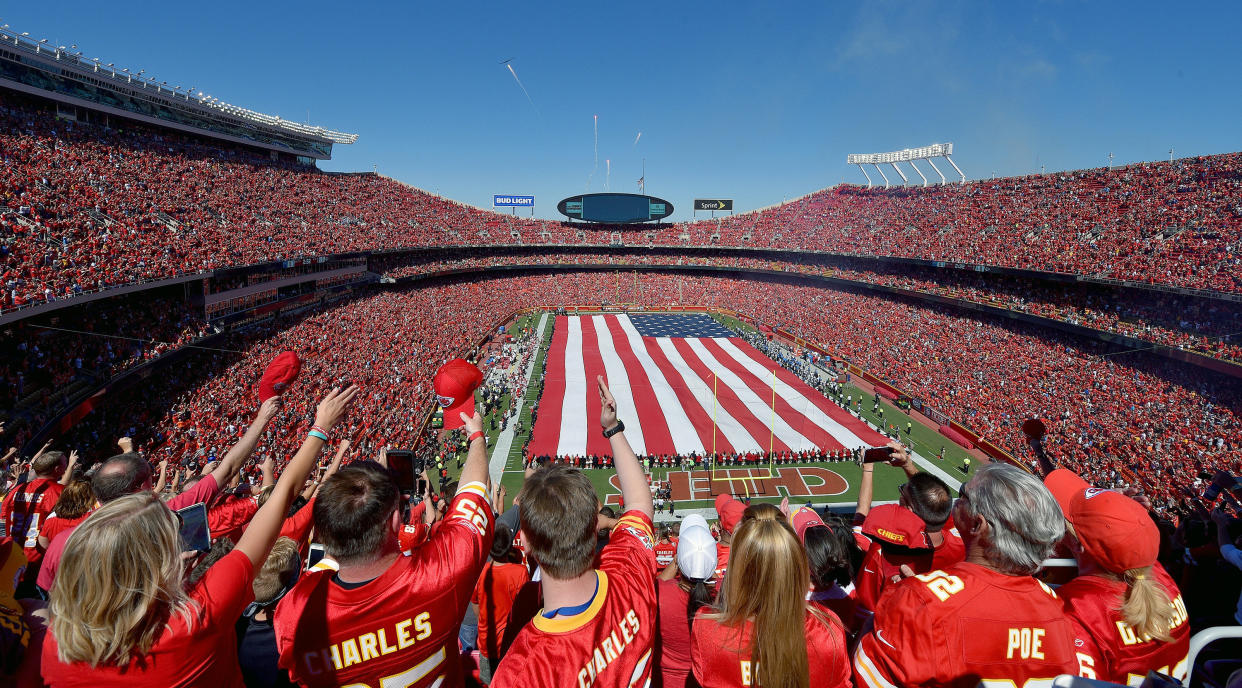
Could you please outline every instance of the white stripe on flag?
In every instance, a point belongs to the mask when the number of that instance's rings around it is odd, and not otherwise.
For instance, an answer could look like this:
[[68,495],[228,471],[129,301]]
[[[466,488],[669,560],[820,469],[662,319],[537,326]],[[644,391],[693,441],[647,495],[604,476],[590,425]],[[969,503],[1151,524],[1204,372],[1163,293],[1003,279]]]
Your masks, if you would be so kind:
[[[710,382],[701,379],[685,362],[668,337],[656,338],[657,345],[682,378],[686,387],[693,395],[710,418],[713,413],[713,391]],[[714,412],[718,431],[725,435],[735,452],[763,451],[759,444],[724,408],[717,405]],[[705,451],[710,452],[712,447],[707,447]]]
[[[797,390],[778,378],[776,386],[777,395],[787,402],[796,410],[805,416],[813,423],[826,431],[837,441],[847,448],[870,445],[841,424],[830,417]],[[766,369],[762,365],[736,347],[728,338],[714,338],[716,342],[734,359],[760,380],[770,389],[772,385],[772,370]]]
[[677,453],[687,455],[694,453],[702,454],[706,451],[689,417],[669,383],[646,349],[641,337],[628,315],[620,315],[617,320],[628,338],[631,350],[645,372],[651,384],[652,390],[660,407],[660,412],[667,425]]
[[[773,418],[772,408],[769,400],[759,398],[742,379],[718,361],[698,338],[688,338],[686,341],[703,363],[725,383],[735,393],[746,408],[765,426],[792,450],[796,451],[816,448],[815,443],[792,428],[787,421],[778,414]],[[771,438],[754,438],[767,440]]]
[[625,422],[626,437],[635,453],[639,455],[647,454],[639,415],[633,397],[628,371],[616,351],[612,333],[603,315],[596,315],[591,317],[597,337],[598,347],[605,369],[606,380],[610,391],[617,403],[617,416]]
[[562,408],[560,434],[558,439],[557,454],[563,456],[581,456],[586,454],[587,434],[585,368],[582,347],[583,342],[581,320],[579,316],[569,316],[567,320],[568,329],[565,353],[565,394],[562,400]]

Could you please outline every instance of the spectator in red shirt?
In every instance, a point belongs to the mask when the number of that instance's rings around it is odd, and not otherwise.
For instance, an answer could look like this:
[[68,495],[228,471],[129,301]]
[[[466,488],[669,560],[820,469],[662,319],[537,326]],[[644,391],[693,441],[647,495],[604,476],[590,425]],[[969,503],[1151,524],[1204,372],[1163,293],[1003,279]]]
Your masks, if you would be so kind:
[[32,468],[37,478],[10,491],[0,505],[0,519],[4,524],[4,536],[10,537],[20,544],[28,561],[18,592],[18,597],[36,597],[33,586],[40,567],[43,551],[37,544],[41,526],[52,512],[64,487],[61,481],[68,467],[68,460],[61,451],[42,452],[35,458]]
[[736,688],[761,684],[767,688],[825,687],[844,688],[850,685],[850,666],[844,627],[834,614],[807,603],[806,596],[810,575],[806,553],[786,519],[760,517],[743,520],[734,534],[729,566],[715,609],[700,611],[694,623],[691,644],[694,676],[704,688]]
[[513,547],[513,533],[506,524],[497,523],[491,550],[491,559],[484,567],[477,584],[471,601],[475,606],[478,623],[479,672],[481,683],[490,684],[493,672],[503,655],[502,643],[514,600],[529,577],[520,555]]
[[683,521],[677,546],[674,577],[661,580],[657,585],[658,630],[655,646],[655,668],[665,688],[684,688],[691,679],[691,623],[699,609],[710,604],[713,598],[705,582],[712,577],[717,565],[717,544],[702,516],[692,513]]
[[[608,686],[637,686],[650,682],[655,623],[653,503],[646,477],[624,434],[625,426],[616,416],[616,402],[600,375],[597,380],[601,406],[600,428],[609,441],[626,510],[618,519],[599,515],[595,487],[581,471],[559,463],[537,470],[528,478],[519,497],[523,539],[533,557],[540,562],[545,607],[520,632],[496,672],[493,684],[501,688]],[[596,531],[601,527],[612,530],[608,543],[601,551],[596,569]]]
[[[59,574],[51,592],[52,624],[42,651],[42,676],[52,688],[148,685],[242,687],[233,627],[245,606],[253,600],[252,584],[257,568],[264,563],[278,535],[289,505],[316,463],[325,441],[312,433],[288,465],[271,496],[241,538],[235,549],[210,568],[199,583],[186,590],[178,521],[173,512],[148,489],[114,500],[100,508],[70,535]],[[316,426],[326,431],[335,426],[359,390],[354,387],[334,390],[319,404],[315,418]]]
[[45,522],[38,537],[39,547],[44,550],[57,535],[78,525],[86,518],[95,506],[95,496],[88,481],[77,480],[68,484],[61,493],[53,512]]

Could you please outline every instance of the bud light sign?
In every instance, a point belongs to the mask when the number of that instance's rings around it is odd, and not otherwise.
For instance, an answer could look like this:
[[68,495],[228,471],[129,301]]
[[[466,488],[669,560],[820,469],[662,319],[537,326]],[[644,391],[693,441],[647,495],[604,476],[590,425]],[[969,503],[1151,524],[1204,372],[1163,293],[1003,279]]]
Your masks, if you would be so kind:
[[534,196],[522,196],[500,195],[494,195],[494,207],[533,207],[534,203]]

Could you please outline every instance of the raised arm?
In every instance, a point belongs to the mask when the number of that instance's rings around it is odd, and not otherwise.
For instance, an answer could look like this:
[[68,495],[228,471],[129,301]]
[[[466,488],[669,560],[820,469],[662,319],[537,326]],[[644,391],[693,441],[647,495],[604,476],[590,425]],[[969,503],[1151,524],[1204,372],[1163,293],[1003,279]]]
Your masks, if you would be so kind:
[[485,435],[482,428],[482,417],[476,412],[472,417],[468,417],[463,413],[458,413],[465,425],[464,429],[469,440],[468,455],[459,478],[459,491],[465,486],[473,482],[482,483],[485,487],[485,493],[490,493],[490,474],[489,470]]
[[[651,493],[639,461],[624,435],[623,425],[621,430],[614,432],[609,438],[614,464],[626,510],[638,510],[653,519],[654,511]],[[616,402],[609,390],[602,376],[597,376],[597,382],[601,403],[601,426],[603,431],[615,430],[619,423],[616,412]]]
[[243,436],[225,455],[211,473],[218,485],[224,486],[240,468],[253,451],[266,427],[276,415],[281,406],[280,396],[274,396],[263,402],[254,420]]
[[[297,454],[286,467],[268,499],[258,511],[236,545],[236,549],[242,551],[250,560],[256,569],[263,564],[278,535],[293,497],[303,484],[307,476],[314,467],[325,443],[322,439],[308,434]],[[318,406],[316,411],[315,424],[326,431],[330,431],[343,417],[346,410],[359,391],[355,385],[343,390],[335,387]]]
[[[152,490],[156,495],[162,494],[167,483],[167,471],[168,463],[167,459],[159,461],[157,468],[158,475],[157,480]],[[71,471],[67,470],[66,475]]]
[[67,485],[73,480],[74,470],[79,461],[79,453],[75,450],[71,450],[69,453],[66,468],[61,478],[58,482],[62,485]]

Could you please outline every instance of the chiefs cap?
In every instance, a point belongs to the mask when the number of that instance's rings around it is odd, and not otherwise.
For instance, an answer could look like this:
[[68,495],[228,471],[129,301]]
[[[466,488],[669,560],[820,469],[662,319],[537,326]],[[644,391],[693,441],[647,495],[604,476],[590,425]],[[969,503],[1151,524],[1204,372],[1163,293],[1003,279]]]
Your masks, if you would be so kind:
[[874,540],[911,549],[933,549],[925,532],[926,526],[922,519],[905,507],[895,504],[887,504],[873,507],[865,518],[861,531]]
[[1084,551],[1109,572],[1120,574],[1130,569],[1149,567],[1157,561],[1161,534],[1144,507],[1132,498],[1112,490],[1092,487],[1069,469],[1059,469],[1050,473],[1044,482],[1058,503]]
[[259,384],[259,400],[263,402],[274,396],[282,394],[289,389],[300,373],[300,359],[294,351],[285,351],[274,358],[265,370]]
[[464,412],[468,417],[475,413],[474,392],[481,384],[483,377],[481,371],[474,365],[461,358],[450,360],[438,369],[432,382],[439,405],[443,408],[444,428],[448,431],[465,425],[458,415]]
[[740,521],[745,510],[745,505],[731,495],[727,494],[721,494],[716,497],[715,504],[721,526],[725,530],[732,533]]
[[811,526],[825,526],[822,520],[813,508],[804,506],[799,508],[792,514],[791,518],[792,524],[800,540],[805,543],[806,532]]

